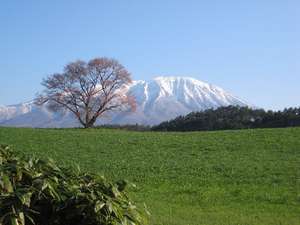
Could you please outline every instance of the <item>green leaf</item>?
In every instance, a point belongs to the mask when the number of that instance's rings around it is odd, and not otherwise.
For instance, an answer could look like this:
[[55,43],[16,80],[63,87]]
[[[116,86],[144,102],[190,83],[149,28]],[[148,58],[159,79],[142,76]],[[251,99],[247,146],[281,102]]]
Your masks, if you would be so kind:
[[24,194],[19,196],[20,201],[21,199],[22,204],[28,206],[26,207],[30,207],[31,201],[31,197],[33,193],[31,192],[26,192],[28,193],[24,193]]
[[9,175],[3,174],[2,175],[3,185],[4,191],[5,191],[9,193],[13,192],[13,187],[11,182],[8,176]]
[[105,205],[106,204],[100,201],[97,201],[95,205],[95,212],[98,213]]

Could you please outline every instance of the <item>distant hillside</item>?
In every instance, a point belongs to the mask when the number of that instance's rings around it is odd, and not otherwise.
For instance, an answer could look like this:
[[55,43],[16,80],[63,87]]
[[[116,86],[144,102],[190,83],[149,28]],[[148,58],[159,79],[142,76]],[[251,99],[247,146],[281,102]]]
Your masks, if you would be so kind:
[[210,109],[203,111],[197,112],[193,112],[185,116],[180,116],[172,120],[164,122],[158,125],[153,127],[152,130],[161,131],[190,131],[213,130],[239,129],[258,128],[272,128],[287,127],[300,126],[300,108],[292,108],[286,109],[282,111],[266,111],[262,109],[253,109],[248,107],[230,106],[225,107],[221,107],[216,109]]

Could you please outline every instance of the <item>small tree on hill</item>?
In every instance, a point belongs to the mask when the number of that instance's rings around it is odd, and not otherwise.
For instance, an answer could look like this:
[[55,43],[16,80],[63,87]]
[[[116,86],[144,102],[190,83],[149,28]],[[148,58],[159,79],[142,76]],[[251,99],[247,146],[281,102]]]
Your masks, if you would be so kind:
[[67,110],[73,113],[81,124],[86,128],[92,127],[98,118],[106,112],[114,110],[135,110],[135,99],[131,96],[127,94],[125,86],[132,82],[129,72],[117,61],[113,59],[103,58],[96,58],[88,62],[78,61],[66,65],[63,73],[56,73],[43,80],[42,84],[46,89],[36,99],[36,104],[41,105],[46,103],[48,109],[52,111]]

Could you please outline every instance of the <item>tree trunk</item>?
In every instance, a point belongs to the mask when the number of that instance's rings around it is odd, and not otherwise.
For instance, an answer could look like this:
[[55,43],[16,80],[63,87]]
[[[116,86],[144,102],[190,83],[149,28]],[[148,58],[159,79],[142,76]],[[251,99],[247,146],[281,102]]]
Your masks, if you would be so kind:
[[84,128],[92,128],[93,127],[96,120],[92,119],[90,120],[84,124]]
[[89,128],[93,127],[93,124],[87,123],[85,125],[84,123],[84,128]]

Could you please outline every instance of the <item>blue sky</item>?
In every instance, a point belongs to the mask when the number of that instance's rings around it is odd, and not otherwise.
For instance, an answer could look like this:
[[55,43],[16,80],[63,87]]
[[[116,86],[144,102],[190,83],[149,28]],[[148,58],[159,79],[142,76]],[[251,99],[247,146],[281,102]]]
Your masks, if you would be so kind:
[[75,1],[62,0],[40,1],[25,1],[12,0],[0,2],[0,105],[12,104],[30,100],[42,89],[40,83],[43,77],[56,72],[60,72],[65,64],[77,59],[87,60],[99,56],[115,57],[131,72],[133,79],[142,79],[149,80],[158,75],[170,75],[189,76],[215,84],[251,103],[269,109],[280,109],[290,106],[300,106],[300,0],[280,0],[225,1],[177,0],[145,0]]

